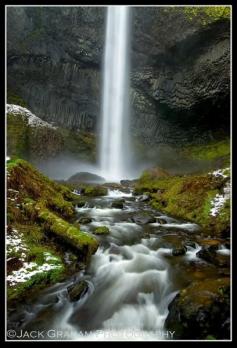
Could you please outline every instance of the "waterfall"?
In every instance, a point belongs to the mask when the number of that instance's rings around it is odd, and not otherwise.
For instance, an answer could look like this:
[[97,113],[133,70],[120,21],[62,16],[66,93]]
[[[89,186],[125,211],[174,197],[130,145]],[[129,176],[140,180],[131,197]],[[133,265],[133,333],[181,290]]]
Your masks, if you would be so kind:
[[129,157],[129,139],[128,135],[129,121],[129,32],[129,7],[123,6],[110,6],[107,10],[106,35],[105,48],[103,78],[103,99],[102,103],[100,155],[100,163],[102,176],[109,180],[117,180],[128,177],[128,166],[130,162]]

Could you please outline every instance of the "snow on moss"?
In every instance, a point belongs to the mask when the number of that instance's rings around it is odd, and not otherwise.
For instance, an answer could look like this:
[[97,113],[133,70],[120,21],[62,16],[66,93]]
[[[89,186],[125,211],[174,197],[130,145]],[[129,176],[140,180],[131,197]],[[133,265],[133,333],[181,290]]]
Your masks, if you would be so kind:
[[23,262],[23,267],[16,271],[13,271],[12,274],[7,276],[7,282],[8,280],[10,286],[13,286],[19,283],[25,282],[37,274],[49,271],[53,269],[58,269],[62,267],[61,265],[47,263],[45,262],[44,264],[40,265],[34,262]]
[[223,194],[217,194],[211,202],[212,207],[210,211],[210,215],[215,217],[216,216],[219,214],[221,209],[224,205],[227,200],[230,199],[230,182],[228,182],[224,188],[223,190]]
[[10,257],[18,253],[20,258],[23,262],[26,255],[25,253],[28,250],[23,240],[23,234],[18,231],[15,229],[13,229],[11,233],[8,233],[6,237],[7,257]]
[[11,104],[7,104],[7,113],[17,116],[21,115],[28,123],[29,126],[34,127],[46,127],[54,129],[58,128],[49,123],[45,121],[44,121],[35,115],[30,111],[26,108],[22,107],[18,105]]
[[220,177],[227,178],[228,176],[228,174],[230,170],[230,168],[225,168],[223,169],[219,169],[209,173],[210,174],[216,177]]

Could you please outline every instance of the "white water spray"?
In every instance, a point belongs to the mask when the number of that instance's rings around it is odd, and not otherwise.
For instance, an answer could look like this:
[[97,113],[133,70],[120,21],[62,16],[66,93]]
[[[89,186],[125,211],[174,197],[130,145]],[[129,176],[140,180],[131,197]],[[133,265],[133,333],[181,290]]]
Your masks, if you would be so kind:
[[102,176],[108,180],[112,180],[116,181],[120,179],[128,177],[129,149],[128,131],[129,123],[129,77],[128,79],[129,71],[129,7],[123,6],[110,6],[107,11],[106,36],[105,48],[104,67],[103,95],[102,112],[102,122],[100,152],[100,163]]

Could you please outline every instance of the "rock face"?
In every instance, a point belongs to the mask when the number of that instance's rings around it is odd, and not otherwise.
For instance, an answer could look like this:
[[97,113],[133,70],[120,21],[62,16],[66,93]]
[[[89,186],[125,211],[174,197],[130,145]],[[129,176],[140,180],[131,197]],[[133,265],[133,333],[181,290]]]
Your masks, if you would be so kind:
[[[229,41],[230,25],[228,20],[215,20],[204,25],[196,18],[190,19],[184,13],[183,9],[133,7],[132,12],[131,83],[132,120],[131,127],[135,140],[146,145],[155,145],[168,144],[172,146],[178,146],[188,142],[204,142],[227,133],[229,129]],[[43,120],[52,121],[71,129],[95,132],[100,112],[101,86],[102,82],[101,73],[105,32],[105,19],[106,11],[104,7],[95,8],[81,7],[52,7],[46,8],[10,7],[7,14],[8,34],[8,89],[23,98],[31,110]]]
[[56,127],[52,124],[44,121],[26,108],[12,104],[7,104],[7,132],[8,136],[7,147],[7,152],[10,157],[17,156],[36,163],[41,160],[53,158],[59,155],[63,156],[69,154],[79,159],[87,159],[94,160],[96,151],[95,144],[95,135],[88,133],[70,130],[60,127]]
[[8,83],[9,89],[13,90],[25,100],[29,108],[41,118],[70,128],[90,131],[94,129],[98,115],[100,94],[100,67],[103,47],[104,25],[104,8],[71,7],[65,8],[60,7],[14,8],[8,9],[8,64],[9,70]]
[[202,141],[211,136],[208,131],[214,126],[221,127],[226,130],[228,126],[229,111],[228,107],[229,89],[229,22],[221,21],[214,22],[204,26],[195,19],[188,20],[183,13],[163,8],[149,9],[135,8],[135,22],[133,54],[132,72],[133,90],[133,110],[136,115],[133,119],[133,128],[137,130],[137,134],[142,134],[147,143],[164,143],[168,142],[172,144],[178,140],[181,143],[189,141],[197,134]]

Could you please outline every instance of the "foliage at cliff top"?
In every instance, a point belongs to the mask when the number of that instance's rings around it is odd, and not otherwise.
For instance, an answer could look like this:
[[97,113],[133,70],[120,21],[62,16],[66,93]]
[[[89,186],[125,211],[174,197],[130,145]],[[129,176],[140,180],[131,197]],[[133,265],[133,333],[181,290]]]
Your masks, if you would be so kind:
[[187,17],[189,20],[193,20],[195,18],[199,20],[203,25],[206,25],[212,22],[220,20],[229,20],[230,18],[230,6],[203,6],[198,7],[186,7],[184,8],[184,12]]

